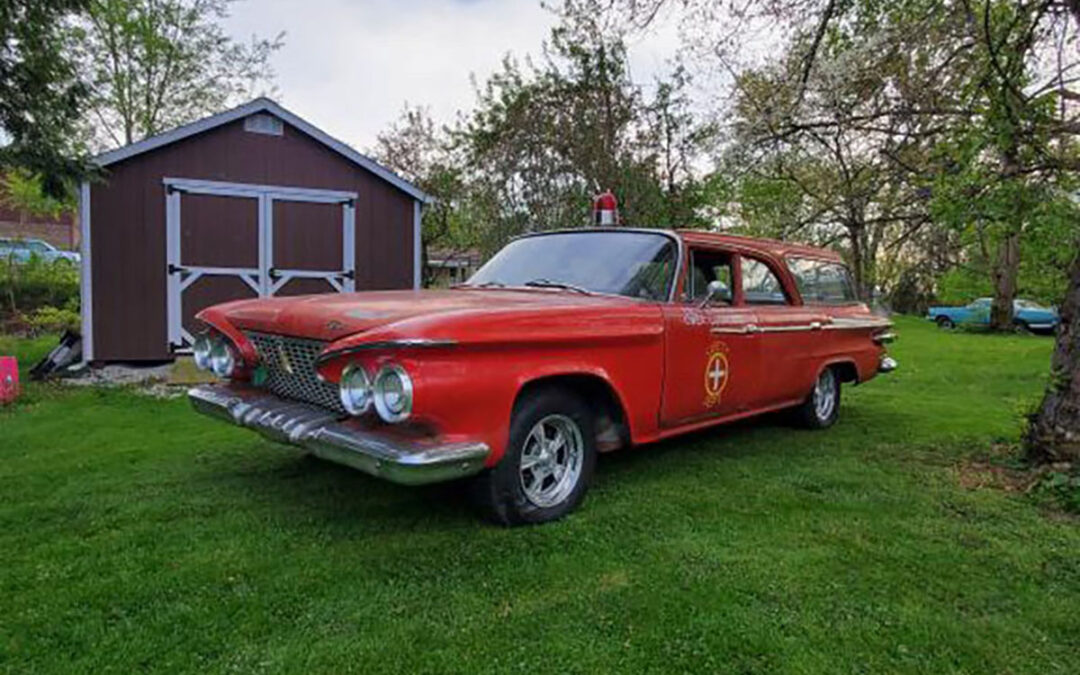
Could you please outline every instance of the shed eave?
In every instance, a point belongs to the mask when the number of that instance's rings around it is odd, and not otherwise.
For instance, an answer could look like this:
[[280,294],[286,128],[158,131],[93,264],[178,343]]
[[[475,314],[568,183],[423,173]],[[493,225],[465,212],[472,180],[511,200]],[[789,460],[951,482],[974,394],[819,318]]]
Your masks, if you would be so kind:
[[102,153],[92,158],[93,162],[102,168],[137,155],[142,154],[260,112],[266,112],[276,116],[344,157],[419,201],[426,204],[432,202],[433,198],[422,190],[353,148],[347,144],[331,136],[268,98],[260,97],[242,105],[113,150]]

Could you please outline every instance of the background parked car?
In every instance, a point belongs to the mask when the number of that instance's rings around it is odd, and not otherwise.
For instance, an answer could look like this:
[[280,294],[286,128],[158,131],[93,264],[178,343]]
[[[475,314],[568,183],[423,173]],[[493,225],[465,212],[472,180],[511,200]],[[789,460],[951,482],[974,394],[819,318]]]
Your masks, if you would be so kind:
[[[989,321],[992,298],[980,298],[965,306],[959,307],[936,306],[929,308],[927,318],[936,322],[940,328],[954,328],[957,324],[980,325],[989,325]],[[1053,332],[1061,321],[1056,309],[1045,307],[1033,301],[1022,299],[1015,299],[1013,310],[1013,321],[1017,328],[1037,332]]]
[[77,264],[81,261],[79,253],[61,250],[45,241],[38,239],[22,239],[0,238],[0,259],[12,259],[18,262],[28,262],[32,256],[36,255],[49,262],[62,259]]

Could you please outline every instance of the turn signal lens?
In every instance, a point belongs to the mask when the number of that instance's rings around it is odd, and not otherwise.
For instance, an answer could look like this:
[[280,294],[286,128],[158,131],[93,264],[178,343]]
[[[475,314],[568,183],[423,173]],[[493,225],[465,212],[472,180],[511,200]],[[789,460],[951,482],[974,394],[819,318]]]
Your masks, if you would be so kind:
[[373,395],[371,381],[363,367],[356,364],[349,364],[343,371],[339,384],[339,394],[342,405],[350,415],[362,415],[370,409]]
[[413,384],[406,371],[400,365],[392,364],[383,367],[376,376],[374,384],[374,404],[377,412],[384,421],[391,423],[403,421],[411,414],[413,399]]

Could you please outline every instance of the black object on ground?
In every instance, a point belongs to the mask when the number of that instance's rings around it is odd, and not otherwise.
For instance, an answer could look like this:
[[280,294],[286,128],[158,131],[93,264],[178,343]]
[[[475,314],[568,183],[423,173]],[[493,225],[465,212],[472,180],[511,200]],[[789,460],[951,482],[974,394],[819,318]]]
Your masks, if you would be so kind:
[[82,358],[82,339],[80,334],[72,331],[66,331],[60,338],[60,343],[41,361],[34,366],[29,372],[30,378],[35,381],[39,381],[56,374]]

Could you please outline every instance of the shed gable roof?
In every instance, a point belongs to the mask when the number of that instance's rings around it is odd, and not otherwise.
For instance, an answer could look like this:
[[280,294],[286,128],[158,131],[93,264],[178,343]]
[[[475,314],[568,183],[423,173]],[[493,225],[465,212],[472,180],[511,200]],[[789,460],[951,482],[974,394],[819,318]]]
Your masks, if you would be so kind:
[[103,167],[184,139],[257,113],[268,113],[277,117],[361,167],[416,199],[426,203],[433,200],[430,196],[414,185],[343,142],[331,136],[268,98],[260,97],[242,105],[96,156],[93,162]]

